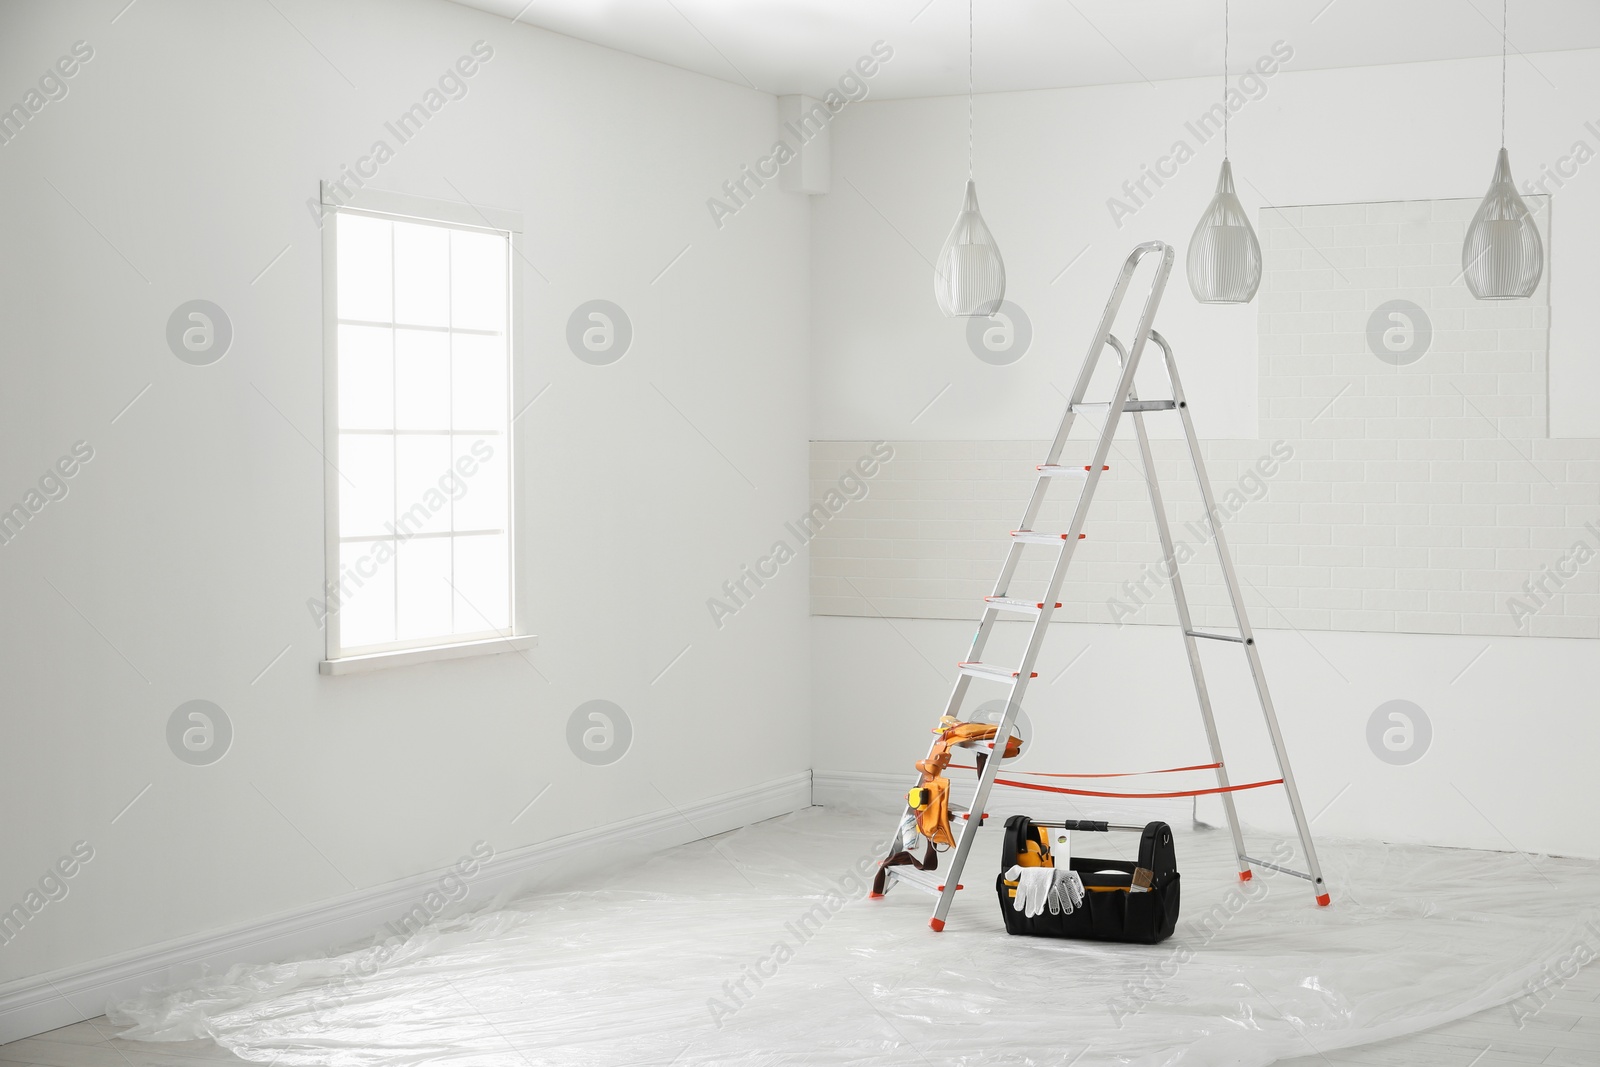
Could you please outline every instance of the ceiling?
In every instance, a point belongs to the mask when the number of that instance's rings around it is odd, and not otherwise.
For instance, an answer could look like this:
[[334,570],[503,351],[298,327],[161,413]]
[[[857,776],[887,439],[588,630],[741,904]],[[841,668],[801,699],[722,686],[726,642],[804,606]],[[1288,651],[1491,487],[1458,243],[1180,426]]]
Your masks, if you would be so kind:
[[[770,93],[822,93],[879,39],[894,49],[894,56],[871,81],[874,99],[963,94],[967,84],[967,5],[959,0],[455,0],[472,7],[590,42]],[[1222,0],[986,0],[975,5],[975,90],[992,92],[1185,78],[1217,74],[1223,53]],[[1294,47],[1294,70],[1346,67],[1499,55],[1501,5],[1493,0],[1232,0],[1230,66],[1236,73],[1280,39]],[[1519,54],[1600,46],[1600,4],[1593,0],[1519,0],[1511,5],[1507,35],[1514,63],[1528,63]]]

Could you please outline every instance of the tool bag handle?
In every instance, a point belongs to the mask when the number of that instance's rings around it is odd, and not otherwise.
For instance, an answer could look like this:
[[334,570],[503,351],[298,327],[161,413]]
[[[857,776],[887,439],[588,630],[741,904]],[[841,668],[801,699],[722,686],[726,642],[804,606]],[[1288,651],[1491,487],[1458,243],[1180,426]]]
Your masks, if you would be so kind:
[[1002,859],[1002,871],[1017,863],[1015,856],[1025,851],[1025,843],[1034,837],[1034,827],[1029,817],[1025,815],[1014,815],[1006,819]]
[[1167,823],[1153,820],[1145,827],[1141,838],[1138,865],[1153,872],[1155,888],[1161,887],[1177,873],[1173,835]]

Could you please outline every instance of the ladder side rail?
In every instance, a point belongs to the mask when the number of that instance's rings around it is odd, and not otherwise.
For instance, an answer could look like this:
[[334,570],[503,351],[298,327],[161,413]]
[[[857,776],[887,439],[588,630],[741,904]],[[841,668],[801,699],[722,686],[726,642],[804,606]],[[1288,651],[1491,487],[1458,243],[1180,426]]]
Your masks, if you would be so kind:
[[1229,551],[1184,395],[1170,344],[1158,333],[1153,335],[1162,351],[1195,474],[1198,482],[1207,521],[1236,619],[1255,687],[1272,743],[1276,760],[1319,903],[1323,903],[1328,895],[1302,803],[1245,606],[1237,574]]
[[[1163,246],[1157,241],[1135,247],[1126,259],[1109,296],[1090,348],[1081,366],[1072,394],[1045,461],[1049,465],[1058,462],[1075,420],[1074,404],[1083,400],[1137,265],[1145,254]],[[985,606],[966,658],[966,662],[979,662],[1000,612],[992,606]],[[993,590],[993,596],[1006,596],[1021,559],[1023,543],[1012,541]],[[1040,476],[1017,529],[1030,529],[1043,505],[1050,479]],[[972,678],[958,672],[944,711],[947,716],[958,716]],[[898,833],[888,852],[891,856],[905,844]],[[1091,481],[1098,481],[1100,460],[1091,474]],[[903,811],[901,822],[913,812],[908,803]],[[960,880],[958,869],[950,877],[951,886]],[[1092,491],[1085,485],[1080,501]],[[974,807],[981,809],[981,803],[975,802]],[[935,917],[942,920],[942,912]]]
[[[1123,410],[1132,389],[1141,353],[1153,328],[1153,319],[1160,302],[1173,260],[1173,248],[1160,242],[1151,242],[1137,247],[1123,268],[1126,275],[1146,253],[1159,250],[1163,254],[1151,283],[1132,344],[1129,349],[1077,504],[1042,602],[1048,606],[1057,602],[1100,478],[1105,468]],[[1022,662],[1018,667],[1017,696],[1019,702],[1039,653],[1053,611],[1047,608],[1036,618]],[[1107,322],[1097,339],[1104,347],[1110,334]],[[1087,382],[1080,380],[1080,390]]]
[[1164,360],[1183,429],[1192,467],[1195,473],[1214,550],[1217,554],[1239,631],[1247,647],[1253,647],[1253,632],[1244,606],[1240,584],[1218,515],[1218,511],[1210,480],[1206,470],[1180,381],[1170,344],[1157,332],[1155,338],[1164,355]]
[[1216,765],[1217,784],[1225,791],[1218,794],[1223,804],[1235,851],[1239,871],[1243,876],[1251,869],[1244,857],[1246,849],[1232,793],[1227,790],[1230,782],[1196,639],[1192,635],[1194,629],[1180,572],[1143,413],[1135,411],[1130,414],[1135,427],[1141,461],[1165,565],[1170,578],[1177,617],[1212,759]]
[[[1145,256],[1161,250],[1164,254],[1164,269],[1170,269],[1172,250],[1162,242],[1147,242],[1136,247],[1126,259],[1109,296],[1089,349],[1080,368],[1074,388],[1045,461],[1048,466],[1058,462],[1075,421],[1074,405],[1082,402],[1104,350],[1136,269]],[[991,596],[1006,596],[1020,560],[1023,544],[1012,542]],[[1018,529],[1032,529],[1042,507],[1050,480],[1042,475],[1037,481]],[[969,662],[981,661],[981,655],[999,611],[989,606],[984,612],[967,658]],[[1107,445],[1097,454],[1079,498],[1080,507],[1092,494],[1104,464]],[[947,704],[946,714],[956,715],[959,711],[969,677],[961,675]],[[1147,301],[1144,317],[1146,333],[1155,308]],[[1047,619],[1055,598],[1052,594],[1042,615]],[[1159,304],[1160,288],[1153,286],[1152,297]],[[1068,540],[1075,540],[1081,524],[1076,524]],[[1163,274],[1158,280],[1164,288],[1165,278]]]
[[[1152,329],[1154,315],[1160,301],[1173,260],[1172,249],[1158,241],[1137,247],[1125,263],[1122,276],[1096,336],[1096,348],[1087,360],[1074,392],[1075,402],[1080,401],[1092,369],[1087,366],[1109,342],[1111,321],[1133,269],[1146,254],[1159,250],[1162,254],[1142,310],[1133,346],[1125,361],[1069,528],[1063,539],[1039,615],[1034,622],[1026,650],[1017,671],[996,741],[1009,737],[1010,725],[1027,689],[1052,613],[1051,605],[1056,603],[1114,439],[1116,428],[1132,388],[1140,354]],[[968,819],[955,851],[946,890],[941,894],[931,925],[941,930],[955,891],[949,887],[959,881],[970,846],[975,819]],[[1000,761],[992,756],[986,763],[974,796],[973,811],[982,814]],[[1056,463],[1063,441],[1057,440],[1049,462]],[[1071,426],[1071,406],[1062,428]]]
[[[1073,405],[1083,400],[1137,265],[1144,255],[1161,246],[1158,241],[1136,247],[1126,259],[1109,296],[1089,349],[1081,366],[1072,394],[1045,460],[1045,464],[1055,464],[1059,459],[1075,420]],[[1012,542],[991,595],[1006,596],[1021,559],[1022,543]],[[966,660],[979,662],[999,611],[986,606]],[[1042,507],[1050,479],[1040,476],[1036,484],[1017,529],[1031,529]],[[958,715],[970,677],[959,675],[946,706],[946,715]]]
[[[1125,364],[1068,531],[1062,543],[1043,603],[1048,606],[1056,601],[1113,440],[1115,430],[1133,382],[1140,353],[1152,329],[1154,319],[1174,257],[1171,247],[1161,242],[1149,242],[1136,247],[1126,260],[1108,301],[1046,463],[1055,464],[1059,459],[1074,421],[1073,405],[1082,401],[1136,267],[1146,255],[1158,252],[1162,255],[1140,316],[1133,352]],[[999,766],[1002,747],[995,748],[985,763],[974,794],[971,814],[958,838],[945,888],[941,893],[930,923],[935,930],[942,930]],[[1035,620],[1023,659],[1019,666],[995,737],[1000,747],[1008,737],[1027,686],[1052,613],[1047,606]]]
[[936,931],[942,931],[959,884],[964,866],[982,822],[992,788],[1002,762],[1002,756],[1020,707],[1020,691],[1027,679],[1027,671],[1023,670],[1014,680],[995,737],[995,745],[985,760],[974,793],[970,809],[957,836],[944,886],[936,903],[929,925]]
[[[1081,403],[1096,369],[1136,269],[1143,257],[1166,246],[1159,242],[1147,242],[1136,247],[1126,259],[1112,288],[1090,347],[1081,366],[1072,394],[1045,461],[1046,465],[1058,463],[1075,420],[1074,404]],[[966,658],[966,662],[979,662],[999,614],[998,609],[986,605]],[[991,595],[999,597],[1007,594],[1022,557],[1023,544],[1014,541],[1009,548]],[[1041,475],[1037,480],[1018,529],[1032,529],[1044,502],[1050,479]],[[952,716],[959,715],[971,678],[959,673],[943,713]],[[1080,496],[1080,502],[1091,494],[1104,460],[1098,459]]]
[[[1157,252],[1164,252],[1169,267],[1172,254],[1170,247],[1161,242],[1153,241],[1137,245],[1125,260],[1107,302],[1074,386],[1067,408],[1044,463],[1056,465],[1065,446],[1075,418],[1074,406],[1082,403],[1125,297],[1136,268],[1145,256]],[[1147,315],[1154,310],[1147,306]]]

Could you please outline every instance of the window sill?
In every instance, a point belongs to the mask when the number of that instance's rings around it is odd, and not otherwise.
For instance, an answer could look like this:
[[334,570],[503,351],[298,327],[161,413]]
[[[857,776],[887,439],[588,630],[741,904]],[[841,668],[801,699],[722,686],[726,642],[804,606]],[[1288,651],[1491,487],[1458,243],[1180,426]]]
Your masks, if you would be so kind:
[[465,642],[397,650],[323,660],[319,666],[319,673],[326,676],[360,673],[433,661],[521,651],[537,645],[537,637],[532,634]]

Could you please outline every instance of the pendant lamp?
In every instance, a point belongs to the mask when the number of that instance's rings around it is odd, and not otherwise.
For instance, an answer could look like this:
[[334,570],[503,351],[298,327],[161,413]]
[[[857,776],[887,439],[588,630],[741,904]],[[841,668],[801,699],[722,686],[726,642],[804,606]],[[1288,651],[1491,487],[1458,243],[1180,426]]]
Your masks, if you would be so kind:
[[968,96],[969,138],[969,176],[966,183],[962,208],[935,262],[934,290],[941,312],[947,317],[992,315],[1001,307],[1005,292],[1005,269],[998,247],[980,212],[972,173],[973,25],[972,0],[969,0],[969,92]]
[[1255,296],[1262,277],[1262,258],[1259,242],[1247,215],[1236,195],[1228,152],[1227,64],[1229,29],[1228,3],[1224,2],[1223,122],[1224,156],[1214,197],[1199,221],[1190,242],[1186,259],[1188,280],[1195,298],[1202,303],[1248,303]]
[[1542,276],[1543,248],[1539,231],[1512,178],[1505,140],[1506,72],[1506,20],[1508,3],[1503,0],[1502,25],[1502,142],[1489,190],[1470,223],[1462,248],[1462,275],[1472,295],[1481,301],[1526,298],[1534,292]]

